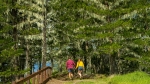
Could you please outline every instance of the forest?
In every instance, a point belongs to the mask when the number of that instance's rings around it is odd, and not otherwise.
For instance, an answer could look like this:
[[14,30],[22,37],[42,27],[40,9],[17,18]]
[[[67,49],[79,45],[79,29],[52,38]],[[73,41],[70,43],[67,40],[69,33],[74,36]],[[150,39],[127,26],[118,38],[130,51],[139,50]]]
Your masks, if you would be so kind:
[[137,71],[143,71],[149,74],[150,72],[150,8],[150,0],[0,0],[0,83],[5,84],[15,80],[33,73],[34,65],[37,62],[40,69],[45,67],[48,60],[54,72],[62,72],[66,70],[65,65],[68,56],[71,56],[75,62],[80,58],[82,58],[85,65],[85,73],[105,74],[109,75],[114,74],[126,74],[130,72]]

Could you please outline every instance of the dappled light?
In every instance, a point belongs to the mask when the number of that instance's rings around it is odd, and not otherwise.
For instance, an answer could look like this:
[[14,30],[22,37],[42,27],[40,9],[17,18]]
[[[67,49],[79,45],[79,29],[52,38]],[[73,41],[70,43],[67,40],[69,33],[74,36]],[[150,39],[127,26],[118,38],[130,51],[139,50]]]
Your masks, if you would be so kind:
[[[25,83],[40,84],[104,84],[138,84],[142,83],[148,84],[149,81],[150,67],[150,1],[148,0],[0,0],[0,84],[21,84]],[[146,79],[137,81],[135,75],[139,76]],[[133,75],[127,75],[133,72]],[[134,77],[130,79],[126,79],[129,77]],[[141,75],[142,71],[145,75]]]

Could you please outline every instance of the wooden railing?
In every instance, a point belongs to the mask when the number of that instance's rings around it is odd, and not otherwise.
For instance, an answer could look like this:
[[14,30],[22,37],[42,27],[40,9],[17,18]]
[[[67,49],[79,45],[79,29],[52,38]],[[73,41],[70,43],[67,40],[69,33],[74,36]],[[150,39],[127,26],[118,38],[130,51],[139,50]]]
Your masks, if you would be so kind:
[[32,74],[24,78],[21,78],[21,79],[17,81],[13,81],[12,84],[44,84],[51,78],[52,68],[51,67],[47,67],[45,68],[44,68],[40,70],[39,71]]

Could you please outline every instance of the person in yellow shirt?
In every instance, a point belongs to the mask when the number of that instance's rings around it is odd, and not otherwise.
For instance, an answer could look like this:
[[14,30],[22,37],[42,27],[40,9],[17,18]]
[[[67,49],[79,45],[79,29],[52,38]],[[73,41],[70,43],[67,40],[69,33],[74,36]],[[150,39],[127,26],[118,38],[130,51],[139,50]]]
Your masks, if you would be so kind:
[[81,80],[82,77],[82,73],[84,68],[84,64],[82,60],[79,58],[77,62],[76,69],[78,69],[78,73],[80,77]]

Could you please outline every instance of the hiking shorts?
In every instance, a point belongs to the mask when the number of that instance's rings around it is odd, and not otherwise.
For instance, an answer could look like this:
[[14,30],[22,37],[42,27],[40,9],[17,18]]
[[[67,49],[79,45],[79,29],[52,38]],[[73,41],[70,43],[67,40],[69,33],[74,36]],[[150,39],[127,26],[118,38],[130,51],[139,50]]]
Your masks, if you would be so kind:
[[83,68],[84,67],[80,66],[79,65],[78,70],[83,70]]
[[68,69],[68,73],[69,72],[73,73],[74,72],[73,68],[69,68],[71,69]]

